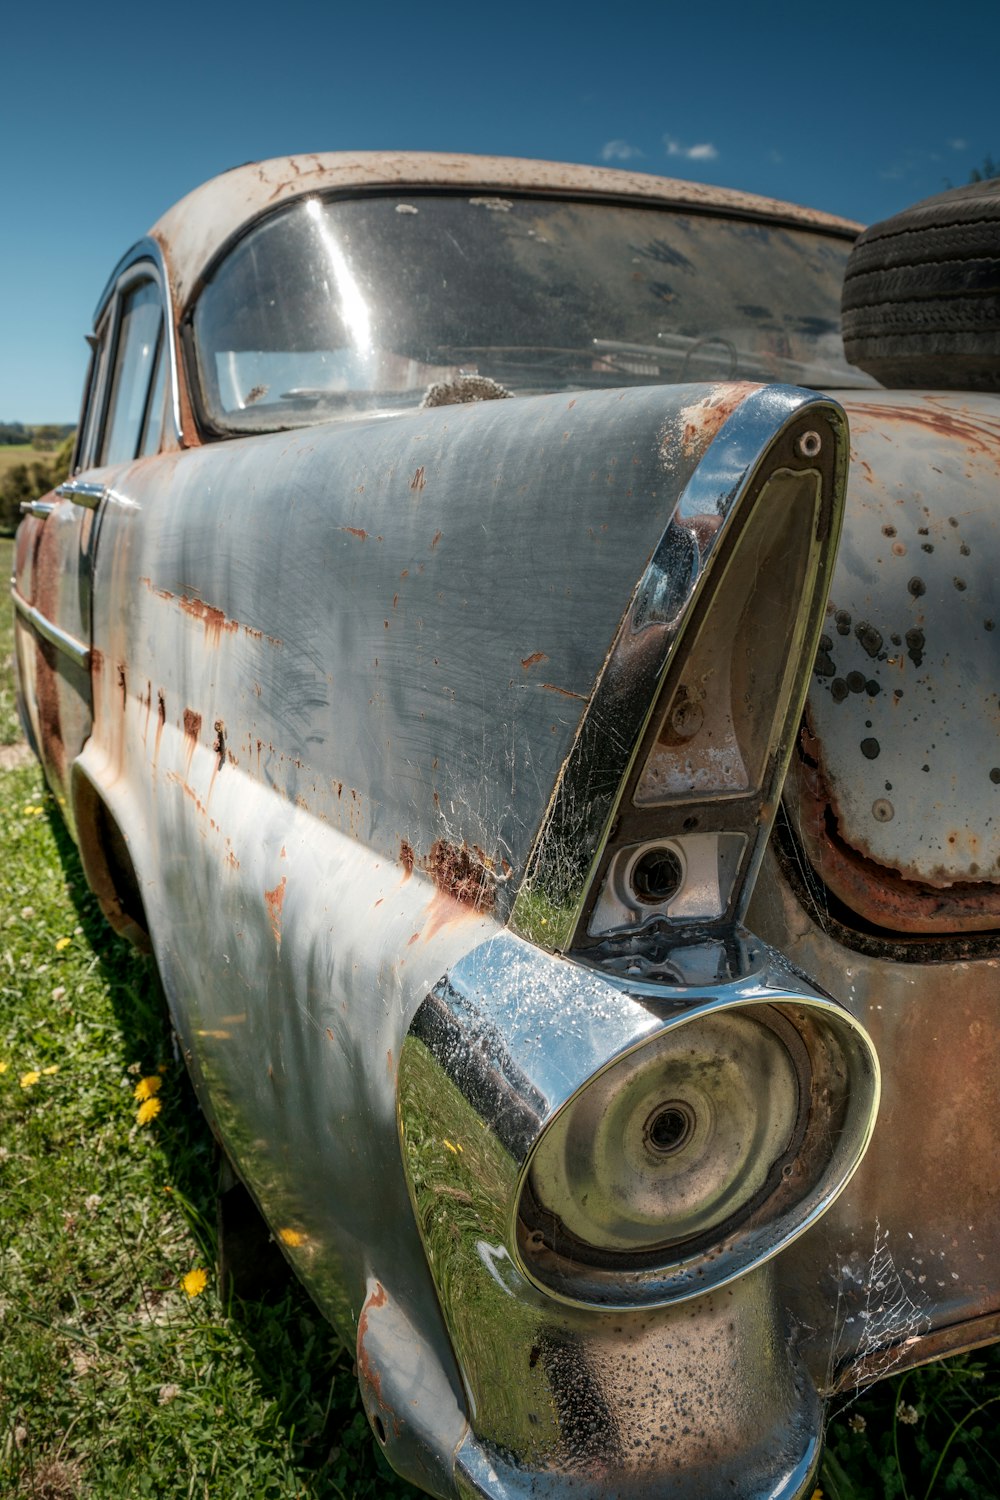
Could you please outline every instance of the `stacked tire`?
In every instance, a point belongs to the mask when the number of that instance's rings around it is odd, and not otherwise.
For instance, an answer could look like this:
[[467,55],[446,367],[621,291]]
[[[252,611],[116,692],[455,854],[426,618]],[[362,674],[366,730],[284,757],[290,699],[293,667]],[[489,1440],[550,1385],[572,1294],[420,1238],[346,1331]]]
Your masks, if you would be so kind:
[[863,231],[849,258],[842,298],[842,325],[847,359],[887,386],[1000,391],[1000,178],[951,190],[921,202]]

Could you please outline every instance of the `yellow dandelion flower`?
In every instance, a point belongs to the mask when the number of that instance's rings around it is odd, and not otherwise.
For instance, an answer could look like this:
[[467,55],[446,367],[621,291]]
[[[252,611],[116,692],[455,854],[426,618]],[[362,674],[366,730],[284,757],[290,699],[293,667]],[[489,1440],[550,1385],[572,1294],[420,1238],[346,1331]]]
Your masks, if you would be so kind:
[[0,1074],[4,1073],[8,1070],[9,1066],[9,1062],[5,1060],[0,1060]]
[[22,1089],[27,1089],[33,1087],[39,1080],[41,1075],[39,1071],[35,1070],[30,1070],[21,1075],[19,1082]]
[[155,1098],[151,1098],[142,1103],[136,1113],[136,1121],[141,1127],[149,1124],[161,1111],[161,1102]]
[[185,1274],[181,1279],[180,1285],[188,1297],[193,1299],[204,1291],[208,1280],[207,1272],[202,1268],[197,1268]]
[[298,1247],[305,1243],[307,1236],[300,1231],[287,1227],[283,1227],[278,1229],[278,1236],[284,1244],[290,1247]]
[[57,952],[61,952],[71,945],[72,939],[69,937],[62,937],[56,941],[55,946]]
[[137,1101],[144,1101],[152,1098],[162,1088],[162,1079],[158,1076],[154,1075],[147,1077],[143,1077],[135,1086],[133,1091],[134,1097]]
[[50,1065],[41,1070],[43,1075],[50,1076],[59,1072],[59,1065]]

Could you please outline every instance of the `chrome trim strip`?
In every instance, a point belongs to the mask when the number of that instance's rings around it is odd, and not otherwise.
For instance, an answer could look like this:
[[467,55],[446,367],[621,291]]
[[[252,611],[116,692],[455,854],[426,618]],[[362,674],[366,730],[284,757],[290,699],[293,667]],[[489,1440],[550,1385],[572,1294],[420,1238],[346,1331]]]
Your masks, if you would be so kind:
[[24,598],[15,587],[12,580],[11,592],[15,608],[24,620],[41,636],[55,646],[71,659],[75,664],[85,670],[89,670],[91,659],[90,648],[53,624]]
[[106,493],[106,487],[100,483],[76,479],[71,479],[56,487],[56,494],[61,498],[68,499],[77,505],[87,509],[96,509],[104,498]]
[[40,500],[22,501],[20,505],[21,515],[31,515],[44,520],[49,516],[54,508],[53,502]]
[[142,261],[152,262],[157,273],[161,292],[166,332],[168,336],[168,350],[170,381],[170,409],[176,443],[184,447],[180,410],[179,373],[177,353],[178,331],[171,283],[162,249],[157,240],[148,236],[131,247],[119,261],[106,284],[98,301],[94,316],[94,327],[97,327],[113,294],[127,271]]
[[[509,927],[517,934],[552,951],[567,951],[580,941],[581,916],[603,856],[620,801],[647,728],[657,708],[668,667],[721,556],[765,465],[792,422],[810,412],[844,436],[847,423],[840,408],[827,397],[790,386],[775,385],[753,389],[718,431],[691,478],[628,607],[529,858],[527,874],[516,897]],[[847,447],[841,440],[833,460],[832,493],[825,498],[826,555],[815,580],[810,623],[816,636],[823,616],[819,595],[826,584],[841,516]],[[745,906],[770,828],[770,817],[760,824],[738,872],[739,911]],[[812,659],[806,646],[795,696],[799,706],[805,694]]]

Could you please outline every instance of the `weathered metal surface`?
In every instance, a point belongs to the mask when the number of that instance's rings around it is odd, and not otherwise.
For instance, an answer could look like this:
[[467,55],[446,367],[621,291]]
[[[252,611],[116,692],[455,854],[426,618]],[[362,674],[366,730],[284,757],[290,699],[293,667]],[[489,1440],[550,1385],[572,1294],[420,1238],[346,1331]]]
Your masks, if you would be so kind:
[[[588,942],[587,916],[617,848],[659,838],[681,838],[677,856],[684,861],[683,842],[693,828],[721,829],[740,838],[731,880],[714,918],[732,925],[767,836],[801,703],[839,529],[845,453],[840,408],[791,388],[742,386],[714,391],[701,401],[685,405],[663,439],[665,452],[691,454],[714,438],[685,490],[627,610],[570,757],[566,761],[513,913],[514,929],[546,947],[562,950]],[[778,513],[801,513],[801,533],[811,554],[799,586],[791,588],[792,555],[782,557],[778,597],[793,604],[790,615],[772,600],[770,614],[781,619],[772,711],[776,722],[768,755],[769,785],[746,787],[741,807],[730,794],[715,817],[692,786],[686,805],[641,805],[636,785],[698,626],[692,624],[718,589],[719,614],[744,611],[729,598],[736,587],[731,562],[735,542],[770,480],[791,477],[795,493],[781,490]],[[718,758],[721,746],[732,737],[727,676],[705,661],[700,677],[721,681],[724,706],[705,722],[706,756]],[[807,429],[825,448],[821,469],[799,456],[795,447]],[[753,651],[763,658],[766,634],[776,626],[771,617],[758,620]],[[751,565],[747,585],[766,601],[767,579]],[[791,665],[782,700],[776,688],[787,662]],[[645,918],[669,913],[662,907],[644,911]],[[714,914],[704,908],[696,913],[707,924]],[[758,540],[755,562],[765,543]]]
[[799,902],[774,854],[768,854],[748,916],[755,930],[839,998],[869,1031],[884,1066],[880,1119],[868,1154],[848,1188],[824,1219],[776,1263],[783,1293],[799,1327],[803,1352],[820,1387],[841,1389],[995,1337],[1000,1317],[1000,1184],[988,1165],[1000,1154],[1000,1046],[996,1024],[1000,961],[995,955],[975,962],[922,962],[919,947],[905,963],[891,951],[880,957],[848,950]]
[[[200,449],[179,353],[179,323],[214,255],[256,217],[303,194],[465,188],[490,205],[515,192],[677,207],[850,236],[856,226],[766,200],[633,174],[514,160],[379,154],[285,158],[237,169],[178,203],[117,269],[150,258],[167,291],[173,424],[158,456],[86,477],[108,493],[84,519],[69,500],[25,521],[18,539],[17,661],[30,724],[55,790],[67,794],[91,880],[119,929],[150,939],[199,1096],[298,1273],[356,1350],[363,1401],[377,1437],[401,1472],[438,1495],[658,1495],[798,1500],[813,1488],[824,1392],[998,1333],[1000,1195],[980,1163],[996,1159],[1000,1057],[992,1037],[1000,960],[986,935],[935,945],[881,936],[878,927],[924,935],[999,924],[994,624],[1000,613],[990,562],[1000,423],[991,399],[848,393],[854,447],[846,533],[789,799],[822,886],[802,880],[802,846],[767,856],[748,920],[815,983],[806,983],[719,910],[715,933],[659,917],[618,934],[588,928],[588,969],[527,946],[504,927],[571,782],[578,791],[550,865],[582,890],[667,666],[672,634],[735,502],[777,433],[813,459],[840,421],[828,400],[741,384],[585,392],[360,418]],[[595,1273],[591,1222],[621,1228],[607,1200],[574,1221],[573,1183],[534,1146],[568,1137],[581,1099],[598,1114],[625,1045],[634,1113],[645,1114],[642,1044],[744,1004],[756,1046],[735,1019],[713,1052],[712,1108],[729,1099],[740,1047],[770,1079],[761,1129],[773,1161],[746,1179],[757,1220],[692,1220],[720,1243],[663,1270],[666,1240],[647,1246],[629,1297],[611,1294],[608,1253]],[[731,857],[751,883],[781,772],[777,739],[772,782]],[[869,1029],[886,1063],[883,1114],[867,1159],[830,1209],[864,1148],[876,1086],[869,1045],[849,1017]],[[605,695],[623,633],[653,625],[656,649],[626,653],[618,697]],[[90,677],[32,629],[34,615],[90,649]],[[587,1274],[556,1265],[569,1238],[588,1246]],[[695,1113],[678,1094],[656,1108],[672,1128]],[[727,835],[728,798],[718,797],[709,835]],[[743,1165],[697,1179],[731,1188]],[[757,1129],[750,1086],[736,1114]],[[610,1036],[627,1012],[630,1043]],[[809,513],[831,527],[829,500]]]
[[996,928],[1000,923],[1000,582],[995,563],[996,496],[1000,472],[1000,411],[992,397],[866,393],[863,400],[845,394],[853,445],[848,500],[850,523],[839,555],[808,704],[807,728],[793,802],[809,857],[830,889],[864,919],[890,931],[934,933]]
[[181,313],[208,264],[223,245],[260,214],[296,197],[347,190],[411,187],[473,190],[477,196],[501,191],[604,197],[719,212],[818,229],[853,239],[862,226],[827,214],[736,191],[621,170],[508,158],[424,153],[361,152],[357,153],[323,153],[273,159],[240,166],[198,187],[162,216],[150,233],[162,248],[170,266],[171,290]]
[[[590,1302],[567,1280],[555,1299],[531,1269],[531,1247],[517,1229],[517,1201],[532,1150],[578,1084],[600,1066],[704,1022],[751,1014],[756,1001],[803,1018],[812,1005],[792,975],[759,950],[752,970],[711,995],[652,986],[636,997],[605,977],[554,959],[506,935],[481,945],[450,970],[415,1016],[400,1059],[400,1129],[415,1211],[473,1414],[467,1446],[504,1473],[504,1456],[516,1455],[524,1477],[509,1489],[485,1489],[484,1493],[562,1493],[642,1495],[659,1492],[668,1478],[678,1496],[716,1496],[738,1482],[738,1494],[761,1497],[798,1495],[816,1457],[818,1409],[786,1349],[789,1332],[767,1272],[737,1274],[739,1231],[700,1261],[680,1244],[669,1295],[687,1298],[682,1307],[663,1306],[667,1275],[591,1268]],[[847,1062],[855,1115],[834,1132],[849,1155],[864,1147],[856,1129],[870,1127],[861,1075]],[[745,1227],[766,1239],[779,1223],[759,1203]],[[832,1122],[820,1120],[823,1086],[816,1080],[814,1129],[828,1141]],[[855,1060],[863,1073],[871,1059],[864,1042]],[[838,1013],[817,998],[818,1012],[831,1019]],[[680,1403],[685,1419],[663,1418]]]
[[[393,423],[347,422],[164,457],[109,474],[95,581],[94,733],[74,769],[75,805],[85,810],[94,788],[127,840],[159,967],[201,1099],[254,1194],[264,1203],[298,1272],[342,1330],[354,1326],[375,1278],[419,1339],[431,1385],[463,1413],[467,1406],[423,1249],[414,1232],[395,1134],[396,1072],[408,1025],[430,987],[499,929],[635,583],[719,425],[681,419],[716,399],[711,390],[656,388],[436,409]],[[769,1421],[773,1439],[756,1459],[771,1488],[792,1444],[780,1494],[796,1495],[815,1458],[815,1410],[788,1363],[768,1320],[745,1334],[749,1375],[762,1389],[753,1432]],[[683,1446],[708,1474],[724,1472],[743,1378],[704,1407],[705,1443]],[[633,1332],[646,1351],[637,1387],[614,1398],[622,1419],[671,1358],[661,1334],[639,1319]],[[423,1483],[439,1464],[441,1435],[416,1428],[393,1459]],[[668,1450],[655,1440],[628,1483],[647,1488]],[[553,1356],[565,1431],[575,1399],[566,1358]],[[384,1370],[368,1406],[393,1443]],[[705,1343],[729,1312],[729,1301],[704,1307]],[[471,1438],[464,1441],[470,1474],[486,1461]],[[771,1294],[747,1284],[748,1307]],[[486,475],[469,503],[469,472]]]

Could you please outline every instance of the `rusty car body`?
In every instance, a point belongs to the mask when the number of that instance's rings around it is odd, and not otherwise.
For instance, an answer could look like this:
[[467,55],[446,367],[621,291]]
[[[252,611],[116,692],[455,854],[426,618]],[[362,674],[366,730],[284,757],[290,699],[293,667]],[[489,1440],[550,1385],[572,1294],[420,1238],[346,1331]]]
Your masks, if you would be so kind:
[[16,653],[24,720],[108,919],[153,954],[199,1098],[222,1146],[317,1303],[355,1349],[363,1401],[377,1439],[398,1471],[437,1496],[804,1496],[815,1482],[826,1397],[884,1372],[1000,1337],[1000,1200],[994,1175],[969,1166],[998,1158],[997,932],[1000,927],[1000,752],[997,748],[995,501],[1000,460],[1000,404],[994,395],[887,391],[844,361],[838,326],[840,277],[858,226],[767,200],[629,173],[493,159],[372,154],[285,159],[242,167],[193,192],[122,259],[99,302],[73,478],[29,507],[15,546]]

